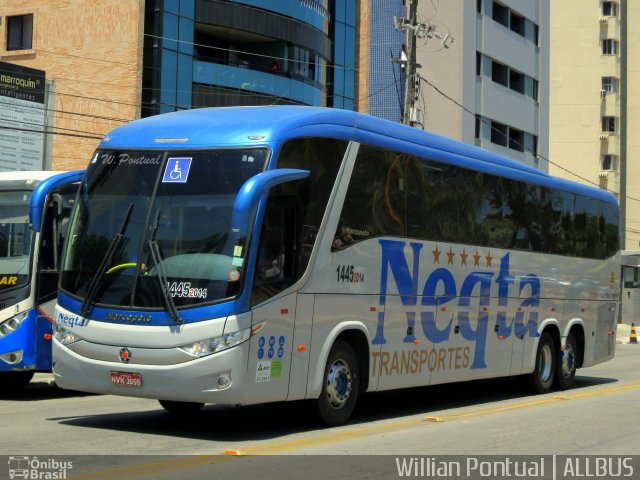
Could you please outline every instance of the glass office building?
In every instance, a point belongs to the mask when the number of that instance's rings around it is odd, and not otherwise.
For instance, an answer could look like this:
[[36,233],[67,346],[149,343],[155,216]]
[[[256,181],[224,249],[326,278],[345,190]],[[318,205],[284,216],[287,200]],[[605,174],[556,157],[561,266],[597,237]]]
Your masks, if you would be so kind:
[[146,0],[143,72],[143,116],[188,108],[250,105],[295,104],[353,109],[355,92],[356,0]]

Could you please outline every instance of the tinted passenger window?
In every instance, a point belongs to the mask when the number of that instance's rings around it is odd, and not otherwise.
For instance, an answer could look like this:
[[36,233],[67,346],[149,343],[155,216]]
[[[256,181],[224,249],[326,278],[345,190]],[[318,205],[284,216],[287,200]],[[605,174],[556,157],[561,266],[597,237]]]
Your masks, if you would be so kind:
[[360,146],[350,181],[333,245],[333,249],[342,249],[356,242],[378,236],[406,236],[406,160],[404,155],[366,146]]

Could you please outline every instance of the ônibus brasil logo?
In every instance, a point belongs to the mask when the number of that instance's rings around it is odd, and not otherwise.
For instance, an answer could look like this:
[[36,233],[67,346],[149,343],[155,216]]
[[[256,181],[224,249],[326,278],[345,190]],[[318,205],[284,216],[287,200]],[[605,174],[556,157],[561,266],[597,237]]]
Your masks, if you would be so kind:
[[62,461],[51,458],[44,460],[38,459],[38,457],[18,456],[9,456],[8,462],[9,472],[9,478],[13,480],[17,478],[29,479],[56,480],[66,479],[68,471],[72,469],[73,465],[71,461]]

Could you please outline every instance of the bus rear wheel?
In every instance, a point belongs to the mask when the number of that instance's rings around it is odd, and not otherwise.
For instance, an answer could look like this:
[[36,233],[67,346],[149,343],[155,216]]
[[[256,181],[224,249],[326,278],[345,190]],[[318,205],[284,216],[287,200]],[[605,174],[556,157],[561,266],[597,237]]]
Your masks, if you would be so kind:
[[544,332],[541,336],[539,340],[537,351],[534,371],[529,377],[532,390],[536,393],[548,393],[553,385],[556,372],[556,350],[552,336],[548,332]]
[[576,337],[570,332],[565,343],[565,349],[559,352],[559,357],[557,362],[556,381],[557,387],[564,390],[570,388],[573,384],[576,372],[577,356],[578,355]]
[[160,405],[166,410],[172,414],[181,415],[187,415],[196,413],[204,407],[204,403],[192,402],[173,401],[165,400],[159,400]]
[[21,389],[27,386],[33,377],[36,372],[32,370],[30,371],[2,372],[0,372],[0,384],[3,388],[3,390],[7,391],[7,389]]
[[342,341],[338,341],[332,346],[325,368],[323,385],[321,394],[317,401],[318,412],[322,421],[329,426],[341,425],[348,421],[353,411],[359,392],[359,375],[357,358],[349,343]]

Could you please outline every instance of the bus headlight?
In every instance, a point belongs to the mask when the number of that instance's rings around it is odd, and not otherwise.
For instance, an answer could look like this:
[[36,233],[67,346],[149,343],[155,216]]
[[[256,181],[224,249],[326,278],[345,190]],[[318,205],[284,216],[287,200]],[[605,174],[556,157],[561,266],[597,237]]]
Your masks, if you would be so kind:
[[179,347],[179,348],[196,357],[201,357],[216,353],[231,348],[248,340],[251,334],[251,327],[243,330],[211,339],[209,339]]
[[80,337],[69,330],[63,327],[56,323],[53,329],[53,334],[54,338],[64,345],[68,345],[76,342],[82,339]]
[[6,320],[0,324],[0,337],[5,336],[11,333],[17,329],[27,316],[28,312],[23,312],[16,315]]

